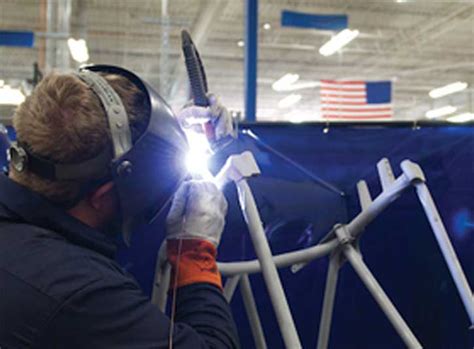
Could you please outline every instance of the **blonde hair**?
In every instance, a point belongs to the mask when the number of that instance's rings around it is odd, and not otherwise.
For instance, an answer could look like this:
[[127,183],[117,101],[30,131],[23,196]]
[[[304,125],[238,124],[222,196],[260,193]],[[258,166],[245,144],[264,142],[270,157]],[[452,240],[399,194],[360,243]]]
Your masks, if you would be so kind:
[[[105,112],[98,98],[86,84],[75,75],[71,75],[52,73],[43,79],[15,112],[13,119],[13,124],[17,134],[17,139],[28,146],[29,150],[35,154],[57,163],[77,163],[95,156],[107,146],[111,144],[111,137]],[[42,178],[28,171],[18,172],[10,165],[10,177],[15,181],[42,195],[54,203],[61,205],[68,205],[78,200],[82,189],[88,181],[68,180],[53,181]],[[118,75],[102,75],[108,82],[120,97],[128,114],[132,135],[133,142],[143,133],[147,126],[149,114],[149,107],[144,94],[132,83],[127,79]]]

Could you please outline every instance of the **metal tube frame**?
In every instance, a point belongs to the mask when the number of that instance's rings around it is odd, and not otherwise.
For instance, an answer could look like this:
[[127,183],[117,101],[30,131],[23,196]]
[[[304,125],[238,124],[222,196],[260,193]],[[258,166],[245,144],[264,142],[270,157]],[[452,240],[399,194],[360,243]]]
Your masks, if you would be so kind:
[[259,349],[265,349],[267,348],[264,334],[253,294],[250,283],[249,278],[247,274],[242,274],[240,281],[240,289],[242,297],[250,325],[256,348]]
[[330,258],[327,275],[322,311],[317,345],[317,349],[322,349],[327,348],[329,340],[330,330],[331,324],[337,285],[339,268],[341,267],[340,257],[340,253],[333,253]]
[[253,246],[261,267],[262,274],[270,297],[284,342],[287,348],[298,349],[301,345],[279,275],[277,268],[272,258],[272,254],[267,240],[254,197],[245,178],[235,182],[243,215],[248,227]]
[[408,348],[413,349],[422,349],[422,346],[397,310],[371,272],[363,261],[360,253],[356,251],[351,244],[346,244],[343,249],[343,253],[367,288],[374,298]]
[[231,301],[234,294],[235,290],[239,284],[239,280],[240,281],[242,276],[239,274],[236,275],[228,278],[226,281],[223,291],[224,296],[229,303]]
[[[247,274],[262,272],[277,316],[286,347],[291,349],[301,347],[276,268],[305,265],[313,260],[330,254],[330,258],[318,339],[317,349],[325,349],[328,345],[339,270],[345,260],[349,262],[374,298],[408,348],[423,348],[366,265],[358,248],[358,242],[366,226],[405,191],[409,186],[414,186],[435,235],[472,325],[474,325],[474,299],[469,284],[460,264],[433,199],[428,189],[424,175],[421,169],[416,163],[406,160],[401,163],[403,173],[395,179],[388,160],[383,158],[378,165],[379,174],[382,184],[383,191],[372,201],[365,181],[360,181],[357,186],[362,209],[360,213],[347,224],[337,224],[333,229],[318,245],[298,251],[272,256],[264,234],[257,208],[251,191],[245,179],[236,182],[239,193],[239,199],[243,213],[249,228],[258,260],[226,263],[218,263],[220,272],[229,278],[225,288],[229,302],[239,282],[249,318],[255,342],[262,347],[263,333],[255,305]],[[167,287],[166,278],[156,275],[162,281],[160,287]]]

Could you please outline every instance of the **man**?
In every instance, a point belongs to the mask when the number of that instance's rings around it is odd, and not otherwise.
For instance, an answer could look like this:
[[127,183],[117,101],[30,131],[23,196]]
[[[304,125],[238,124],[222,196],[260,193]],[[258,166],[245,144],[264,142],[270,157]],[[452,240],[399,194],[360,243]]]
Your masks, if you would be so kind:
[[[199,181],[185,181],[186,174],[181,164],[187,149],[186,139],[170,109],[154,90],[131,72],[112,66],[92,66],[72,75],[48,75],[13,115],[18,143],[10,149],[11,162],[9,176],[0,177],[0,348],[235,348],[239,346],[235,326],[228,306],[222,294],[221,279],[214,260],[224,225],[227,204],[221,192],[211,183]],[[133,278],[114,262],[113,234],[121,228],[127,234],[151,220],[165,208],[179,185],[173,200],[167,222],[167,256],[173,268],[172,287],[177,296],[174,323],[148,301]],[[221,107],[208,109],[209,116],[220,117],[215,112],[225,110]]]

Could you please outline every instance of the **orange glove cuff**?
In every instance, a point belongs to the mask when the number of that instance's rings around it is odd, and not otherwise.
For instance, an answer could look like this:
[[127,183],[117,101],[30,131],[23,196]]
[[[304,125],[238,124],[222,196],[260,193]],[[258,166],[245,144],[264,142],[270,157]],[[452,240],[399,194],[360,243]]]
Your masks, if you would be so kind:
[[[167,240],[167,253],[168,259],[172,267],[172,273],[170,283],[170,288],[186,286],[195,283],[208,283],[218,286],[222,291],[222,283],[221,276],[217,268],[216,259],[217,251],[215,246],[208,241],[195,239],[184,239],[180,240],[174,239]],[[180,256],[178,256],[180,242],[181,240],[181,250]]]

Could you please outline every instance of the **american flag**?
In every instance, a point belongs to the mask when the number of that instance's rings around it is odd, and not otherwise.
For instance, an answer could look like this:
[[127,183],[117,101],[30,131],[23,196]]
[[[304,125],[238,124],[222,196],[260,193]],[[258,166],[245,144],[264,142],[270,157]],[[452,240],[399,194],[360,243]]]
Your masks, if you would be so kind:
[[321,97],[321,114],[323,118],[332,119],[384,119],[393,117],[393,110],[391,94],[391,81],[381,81],[373,82],[363,81],[321,80],[321,85],[320,89]]

